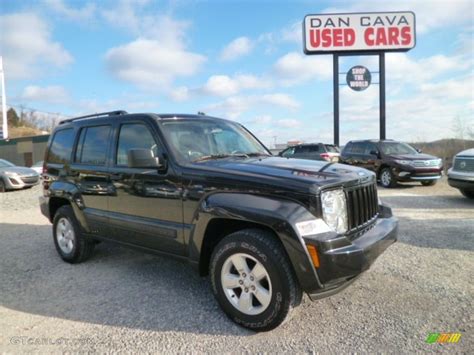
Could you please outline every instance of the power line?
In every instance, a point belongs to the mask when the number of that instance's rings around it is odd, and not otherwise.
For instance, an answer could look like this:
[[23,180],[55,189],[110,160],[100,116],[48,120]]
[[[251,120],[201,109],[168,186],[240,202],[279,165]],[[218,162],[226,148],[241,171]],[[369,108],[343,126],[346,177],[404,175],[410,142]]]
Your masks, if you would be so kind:
[[68,115],[58,112],[53,112],[45,111],[34,108],[28,106],[22,105],[21,104],[17,105],[7,104],[8,107],[13,108],[17,110],[25,110],[32,111],[40,113],[42,113],[50,115],[65,117],[69,118],[73,116]]

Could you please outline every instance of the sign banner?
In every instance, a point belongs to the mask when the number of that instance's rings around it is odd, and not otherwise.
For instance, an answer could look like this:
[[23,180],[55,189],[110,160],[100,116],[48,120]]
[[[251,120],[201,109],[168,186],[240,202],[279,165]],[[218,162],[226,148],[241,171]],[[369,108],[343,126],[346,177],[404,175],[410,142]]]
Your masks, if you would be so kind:
[[415,14],[410,11],[407,12],[388,12],[333,14],[325,14],[307,15],[303,20],[304,53],[309,54],[318,54],[342,52],[393,51],[406,51],[415,47],[416,42],[415,23]]
[[358,65],[353,67],[347,72],[346,79],[347,85],[352,89],[356,91],[362,91],[366,89],[370,86],[371,82],[371,73],[366,67]]

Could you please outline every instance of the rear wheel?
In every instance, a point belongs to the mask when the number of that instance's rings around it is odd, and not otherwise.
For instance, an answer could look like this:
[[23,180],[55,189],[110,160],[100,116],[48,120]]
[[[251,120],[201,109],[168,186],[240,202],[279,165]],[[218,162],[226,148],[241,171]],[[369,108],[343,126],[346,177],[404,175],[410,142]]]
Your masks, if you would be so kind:
[[423,181],[420,183],[424,186],[431,186],[435,185],[437,181],[435,180],[426,180],[428,181]]
[[389,167],[386,167],[382,169],[380,173],[380,182],[383,187],[388,188],[394,187],[398,184],[397,183]]
[[59,208],[54,217],[53,226],[53,234],[55,247],[58,253],[63,260],[69,263],[79,263],[89,258],[93,251],[95,245],[94,241],[86,238],[83,234],[80,226],[77,221],[71,206],[63,206]]
[[473,199],[474,199],[474,191],[470,190],[469,190],[464,189],[460,190],[463,195],[468,198]]
[[229,234],[215,248],[211,258],[210,271],[213,292],[218,302],[228,317],[240,325],[255,331],[267,331],[275,328],[287,319],[292,309],[301,303],[302,293],[287,256],[279,241],[275,239],[274,235],[266,231],[255,229],[248,229]]
[[5,184],[2,178],[0,178],[0,192],[4,192],[6,191]]

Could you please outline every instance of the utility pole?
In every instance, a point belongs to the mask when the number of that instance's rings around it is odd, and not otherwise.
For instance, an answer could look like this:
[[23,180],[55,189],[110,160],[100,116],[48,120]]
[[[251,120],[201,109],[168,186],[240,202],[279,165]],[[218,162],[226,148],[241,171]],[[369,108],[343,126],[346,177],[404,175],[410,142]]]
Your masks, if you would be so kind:
[[8,137],[8,128],[7,117],[6,104],[5,83],[3,65],[3,59],[1,55],[0,58],[0,73],[1,79],[0,77],[1,83],[1,102],[2,108],[1,106],[2,112],[2,125],[0,128],[0,139],[7,139]]

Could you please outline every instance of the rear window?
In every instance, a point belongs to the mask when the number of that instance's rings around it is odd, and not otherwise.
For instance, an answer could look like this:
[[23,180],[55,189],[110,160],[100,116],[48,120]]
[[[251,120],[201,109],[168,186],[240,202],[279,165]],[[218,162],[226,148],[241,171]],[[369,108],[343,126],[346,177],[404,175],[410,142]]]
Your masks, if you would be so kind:
[[54,135],[50,149],[48,155],[48,163],[57,163],[62,164],[69,163],[73,147],[74,141],[74,131],[71,127],[71,129],[58,130]]
[[331,145],[325,145],[326,151],[332,153],[339,153],[339,148],[337,146]]
[[82,128],[74,162],[91,165],[106,165],[107,149],[109,142],[109,136],[111,128],[108,124],[103,126],[98,126]]

